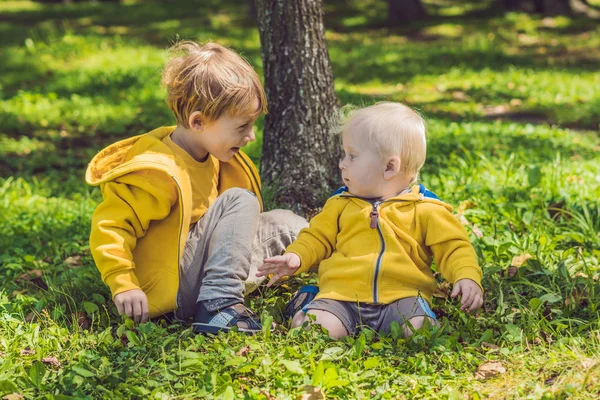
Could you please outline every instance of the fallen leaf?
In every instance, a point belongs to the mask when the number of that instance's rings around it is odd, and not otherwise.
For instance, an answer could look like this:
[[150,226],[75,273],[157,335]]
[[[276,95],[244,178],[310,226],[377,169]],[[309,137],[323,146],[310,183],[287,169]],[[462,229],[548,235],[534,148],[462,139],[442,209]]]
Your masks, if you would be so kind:
[[544,309],[542,313],[543,317],[548,320],[550,321],[553,319],[552,316],[552,312],[549,304],[548,301],[545,301],[544,304]]
[[497,345],[485,342],[481,342],[481,344],[480,344],[482,348],[486,348],[496,350],[494,349],[499,349],[499,345],[498,347]]
[[15,279],[15,282],[19,283],[22,282],[30,282],[39,287],[45,290],[49,288],[43,280],[42,277],[43,274],[42,271],[38,269],[34,269],[26,272],[22,274]]
[[[570,306],[568,305],[574,304],[578,306],[586,306],[587,304],[587,297],[589,296],[589,292],[587,289],[583,290],[579,288],[575,287],[572,291],[570,296],[565,299],[565,305]],[[570,299],[572,298],[573,300]]]
[[25,322],[30,323],[34,321],[37,317],[36,313],[35,312],[31,312],[27,314],[24,319]]
[[562,217],[566,219],[570,219],[571,218],[568,214],[564,212],[564,208],[567,202],[563,199],[558,202],[549,205],[548,210],[548,212],[551,218],[556,219],[559,217]]
[[41,361],[45,364],[57,367],[60,367],[61,365],[57,358],[54,356],[50,356],[48,357],[43,357]]
[[463,214],[466,210],[474,208],[477,206],[475,202],[471,200],[465,200],[461,202],[457,209],[457,213],[459,214]]
[[236,356],[240,356],[244,357],[248,355],[250,351],[250,346],[245,346],[241,348],[236,352]]
[[24,349],[20,351],[20,355],[24,356],[33,355],[35,354],[35,351],[30,349]]
[[7,395],[2,398],[4,400],[20,400],[24,398],[24,396],[18,393],[13,393]]
[[304,386],[304,388],[305,393],[301,396],[301,400],[324,400],[325,396],[323,392],[320,387],[310,386],[312,385],[308,385]]
[[82,265],[81,262],[82,257],[79,255],[75,255],[77,256],[71,256],[64,260],[64,263],[68,265],[67,266],[71,268],[75,268],[80,266]]
[[592,358],[586,358],[582,360],[581,361],[582,367],[587,370],[588,369],[589,369],[597,364],[597,360],[596,360]]
[[86,313],[82,312],[76,312],[72,313],[72,315],[73,320],[75,320],[77,324],[77,326],[83,329],[89,329],[91,324],[90,323],[89,319]]
[[447,280],[443,282],[438,284],[436,289],[433,294],[434,297],[441,298],[446,298],[450,297],[451,291],[450,284]]
[[509,103],[511,107],[517,107],[521,105],[522,105],[522,100],[518,99],[511,99]]
[[489,106],[485,106],[484,109],[484,115],[489,116],[500,116],[507,113],[509,110],[510,112],[510,106],[506,105],[499,105],[495,106],[491,105]]
[[511,262],[511,266],[516,267],[520,267],[525,264],[526,261],[533,257],[529,253],[525,253],[518,256],[513,257],[512,261]]
[[0,357],[3,357],[3,359],[6,355],[6,353],[2,352],[0,352]]
[[278,399],[276,397],[272,395],[264,389],[262,389],[261,388],[260,393],[264,396],[269,400],[274,400]]
[[557,373],[552,373],[549,377],[545,379],[544,384],[550,386],[554,384],[556,380],[556,378],[560,375]]
[[553,343],[553,339],[551,335],[542,330],[540,333],[541,337],[549,344],[551,344]]
[[472,228],[473,234],[478,238],[482,238],[483,236],[483,234],[481,230],[474,224],[473,223]]
[[466,94],[464,92],[460,91],[454,91],[452,94],[453,99],[457,101],[465,101],[467,98]]
[[499,361],[489,361],[480,365],[477,370],[475,374],[475,378],[479,380],[486,379],[495,376],[499,374],[503,374],[507,371],[505,369]]
[[502,270],[500,273],[501,277],[506,277],[510,278],[514,277],[517,273],[519,268],[512,266],[506,270]]

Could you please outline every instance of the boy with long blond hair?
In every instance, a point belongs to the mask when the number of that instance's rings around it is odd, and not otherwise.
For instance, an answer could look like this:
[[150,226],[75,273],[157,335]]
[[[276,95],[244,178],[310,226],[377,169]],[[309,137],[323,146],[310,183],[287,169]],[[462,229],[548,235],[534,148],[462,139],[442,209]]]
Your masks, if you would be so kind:
[[465,229],[451,213],[450,207],[422,185],[415,185],[426,154],[425,122],[417,112],[400,103],[383,102],[351,112],[341,132],[345,155],[339,166],[345,187],[327,201],[322,211],[311,220],[309,227],[300,232],[297,240],[287,248],[284,255],[267,258],[256,276],[274,274],[268,286],[284,276],[303,272],[318,264],[319,290],[316,298],[295,313],[291,326],[298,326],[313,319],[328,330],[330,336],[337,338],[353,334],[364,326],[386,334],[394,322],[401,324],[405,336],[422,326],[425,320],[435,323],[435,315],[429,306],[437,284],[430,266],[433,259],[441,274],[454,285],[452,296],[462,295],[462,310],[474,311],[482,306],[481,270]]
[[235,328],[250,334],[262,329],[254,313],[244,306],[244,293],[256,287],[260,281],[254,273],[265,257],[280,254],[306,224],[305,220],[288,211],[278,210],[262,213],[261,183],[256,168],[240,148],[255,140],[253,125],[258,116],[267,111],[266,97],[259,78],[247,61],[233,51],[215,43],[201,45],[187,41],[176,44],[171,50],[174,55],[165,67],[162,80],[167,89],[167,103],[176,118],[177,126],[158,128],[148,133],[120,141],[104,149],[90,161],[86,174],[87,183],[101,188],[103,199],[94,212],[90,240],[91,251],[104,282],[109,286],[118,311],[140,322],[174,311],[177,318],[183,320],[193,318],[193,330],[198,333],[215,333]]

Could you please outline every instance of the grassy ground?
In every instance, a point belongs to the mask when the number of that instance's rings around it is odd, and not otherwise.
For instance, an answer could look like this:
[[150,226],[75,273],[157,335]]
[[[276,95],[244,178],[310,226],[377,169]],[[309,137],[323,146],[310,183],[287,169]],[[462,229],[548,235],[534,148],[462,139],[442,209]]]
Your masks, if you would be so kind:
[[[85,163],[106,143],[174,122],[165,107],[159,83],[165,48],[176,38],[213,39],[239,50],[261,71],[259,36],[245,9],[234,1],[215,1],[127,2],[120,4],[78,3],[51,7],[27,1],[0,1],[0,215],[0,395],[10,398],[81,398],[104,397],[159,398],[374,398],[596,398],[600,392],[599,260],[600,256],[600,141],[598,134],[600,119],[600,28],[597,22],[578,18],[539,18],[520,13],[502,14],[487,9],[488,2],[439,0],[426,2],[432,18],[395,29],[382,27],[385,2],[325,0],[327,36],[339,96],[343,103],[364,104],[380,99],[404,101],[418,108],[429,121],[429,156],[422,178],[425,184],[451,205],[468,228],[483,269],[487,303],[478,317],[464,314],[442,294],[434,303],[442,327],[417,333],[408,340],[365,333],[335,343],[320,332],[280,329],[250,338],[236,334],[208,338],[191,334],[189,329],[163,321],[136,326],[118,317],[91,259],[87,242],[91,214],[100,197],[99,191],[83,185]],[[281,321],[280,309],[300,282],[292,281],[273,290],[264,290],[249,298],[264,320]],[[246,150],[259,163],[260,139]]]

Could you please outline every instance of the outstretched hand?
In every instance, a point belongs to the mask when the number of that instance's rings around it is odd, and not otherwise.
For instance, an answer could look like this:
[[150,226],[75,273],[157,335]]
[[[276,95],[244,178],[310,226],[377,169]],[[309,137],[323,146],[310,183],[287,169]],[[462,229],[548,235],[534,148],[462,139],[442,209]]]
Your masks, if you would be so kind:
[[118,310],[119,314],[125,314],[136,322],[147,322],[149,315],[149,308],[146,294],[142,290],[134,289],[116,295],[113,300]]
[[258,267],[257,277],[265,276],[270,274],[274,274],[266,286],[269,287],[285,276],[290,276],[300,267],[301,263],[299,256],[294,253],[285,253],[285,254],[268,258],[264,260],[264,264],[260,267]]
[[483,291],[479,285],[471,279],[466,278],[460,280],[455,283],[451,295],[452,299],[461,294],[461,310],[465,310],[469,313],[478,309],[483,305]]

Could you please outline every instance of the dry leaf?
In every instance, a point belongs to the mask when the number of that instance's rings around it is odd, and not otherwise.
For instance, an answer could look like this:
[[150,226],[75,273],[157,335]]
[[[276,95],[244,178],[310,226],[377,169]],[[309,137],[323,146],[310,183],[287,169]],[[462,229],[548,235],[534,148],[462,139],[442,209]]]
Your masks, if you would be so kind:
[[83,329],[89,329],[91,324],[87,315],[85,312],[76,312],[72,313],[72,315],[73,319],[77,321],[76,322],[78,326],[79,327]]
[[37,317],[36,313],[35,312],[31,312],[27,314],[24,319],[25,322],[30,323],[34,321]]
[[509,103],[511,107],[517,107],[521,105],[522,105],[522,100],[518,99],[511,99]]
[[276,397],[272,395],[264,389],[262,389],[261,388],[260,393],[264,396],[269,400],[277,400],[277,398]]
[[550,386],[554,384],[556,380],[556,378],[560,375],[557,373],[552,373],[549,377],[545,379],[544,384]]
[[23,273],[15,279],[16,282],[25,281],[31,281],[37,278],[41,278],[42,276],[42,271],[38,269],[34,269]]
[[452,94],[453,99],[457,101],[465,101],[467,98],[466,94],[464,92],[460,91],[454,91]]
[[473,234],[478,238],[482,238],[483,236],[483,234],[479,228],[474,224],[473,223],[472,228]]
[[499,349],[499,345],[498,347],[497,345],[485,342],[481,342],[480,344],[482,348],[486,348],[494,350]]
[[324,400],[325,396],[323,392],[320,387],[310,386],[312,385],[305,385],[304,388],[305,393],[302,395],[301,400]]
[[518,256],[513,257],[512,261],[511,262],[511,266],[516,267],[520,267],[525,264],[526,261],[533,257],[529,253],[525,253]]
[[241,348],[236,352],[236,356],[240,356],[244,357],[248,355],[250,351],[250,346],[245,346]]
[[22,274],[15,279],[15,282],[19,283],[20,282],[30,282],[43,289],[47,291],[48,287],[42,278],[43,273],[40,269],[35,269],[26,272]]
[[51,365],[56,367],[60,367],[61,365],[57,358],[54,356],[50,356],[48,357],[42,358],[42,360],[41,360],[44,364]]
[[519,268],[512,266],[506,270],[502,270],[500,273],[501,276],[504,277],[512,278],[513,277],[517,274]]
[[466,210],[474,208],[476,208],[476,203],[471,200],[463,200],[458,207],[457,212],[459,214],[463,214]]
[[6,395],[1,399],[6,400],[20,400],[24,398],[24,396],[18,393],[14,393]]
[[475,378],[479,380],[486,379],[494,376],[499,374],[503,374],[507,371],[505,369],[499,361],[489,361],[480,365],[477,370],[475,374]]
[[[579,306],[586,306],[587,304],[587,297],[589,296],[589,292],[587,289],[583,290],[579,288],[575,287],[572,291],[571,296],[566,298],[565,301],[565,305],[568,306],[572,304],[572,303]],[[573,301],[571,299],[572,297]]]
[[0,357],[4,358],[6,355],[6,353],[2,352],[0,352]]
[[77,256],[71,256],[64,260],[64,263],[68,265],[67,266],[71,268],[75,268],[81,266],[81,261],[82,257],[79,255],[75,255]]
[[587,370],[588,369],[589,369],[597,364],[597,360],[596,360],[592,358],[586,358],[582,360],[581,361],[582,367]]
[[30,349],[24,349],[20,351],[20,355],[24,356],[33,355],[35,354],[35,351]]
[[438,284],[436,289],[433,294],[434,297],[441,298],[447,298],[449,297],[451,293],[450,284],[447,280],[443,282]]

